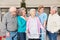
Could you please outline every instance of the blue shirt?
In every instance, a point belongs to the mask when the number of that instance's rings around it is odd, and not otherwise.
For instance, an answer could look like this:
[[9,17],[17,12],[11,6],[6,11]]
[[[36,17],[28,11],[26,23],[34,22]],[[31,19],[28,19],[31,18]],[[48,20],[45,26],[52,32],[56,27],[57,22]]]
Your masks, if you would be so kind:
[[46,22],[47,20],[47,14],[45,13],[40,14],[40,16],[37,12],[36,16],[38,16],[40,21],[43,26],[45,20]]
[[26,20],[20,16],[17,16],[17,21],[18,19],[17,23],[18,21],[18,32],[25,32],[26,30]]

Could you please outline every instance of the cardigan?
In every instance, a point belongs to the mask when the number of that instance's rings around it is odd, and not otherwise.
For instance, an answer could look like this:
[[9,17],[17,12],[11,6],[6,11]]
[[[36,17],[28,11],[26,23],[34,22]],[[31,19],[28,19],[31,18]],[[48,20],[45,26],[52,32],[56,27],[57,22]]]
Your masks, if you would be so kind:
[[29,17],[27,23],[27,29],[26,30],[30,32],[28,33],[27,33],[29,38],[36,38],[34,39],[39,38],[40,34],[40,28],[45,29],[41,26],[43,25],[41,24],[38,17],[33,18]]
[[17,20],[18,24],[17,22],[18,26],[18,32],[25,32],[26,30],[26,20],[21,16],[17,16]]

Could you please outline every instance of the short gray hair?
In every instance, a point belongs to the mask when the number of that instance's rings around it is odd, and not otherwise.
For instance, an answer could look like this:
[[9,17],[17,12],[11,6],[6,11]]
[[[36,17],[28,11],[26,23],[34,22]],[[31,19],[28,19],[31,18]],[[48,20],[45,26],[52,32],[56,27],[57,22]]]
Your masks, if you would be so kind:
[[26,12],[26,10],[23,6],[20,10],[22,13],[22,10],[25,10]]
[[58,11],[58,7],[56,6],[51,6],[51,9],[55,9],[53,10]]

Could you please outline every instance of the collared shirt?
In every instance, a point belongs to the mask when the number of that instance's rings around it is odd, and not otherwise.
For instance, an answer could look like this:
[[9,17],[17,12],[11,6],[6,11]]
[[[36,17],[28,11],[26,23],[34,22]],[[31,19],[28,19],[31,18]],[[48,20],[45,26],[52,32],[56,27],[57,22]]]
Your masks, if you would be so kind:
[[47,30],[51,32],[52,33],[53,33],[57,32],[60,28],[60,19],[57,13],[53,15],[50,14],[48,20],[47,26]]
[[40,16],[37,12],[36,16],[38,16],[40,21],[43,26],[45,20],[46,22],[47,20],[47,14],[45,13],[41,13]]
[[9,12],[5,14],[2,21],[3,24],[6,29],[6,30],[11,31],[16,31],[17,29],[17,17],[13,17],[10,13],[11,12]]

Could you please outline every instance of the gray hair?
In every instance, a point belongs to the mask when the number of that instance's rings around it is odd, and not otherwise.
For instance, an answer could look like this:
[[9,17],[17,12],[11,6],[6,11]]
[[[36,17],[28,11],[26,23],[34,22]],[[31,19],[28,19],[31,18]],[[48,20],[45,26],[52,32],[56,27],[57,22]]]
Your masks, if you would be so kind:
[[56,6],[51,6],[51,9],[55,9],[53,10],[58,11],[58,7]]
[[26,10],[23,6],[20,10],[22,13],[22,10],[25,10],[26,12]]
[[20,14],[22,17],[22,11],[25,10],[25,11],[27,10],[23,7],[21,8],[20,9]]

